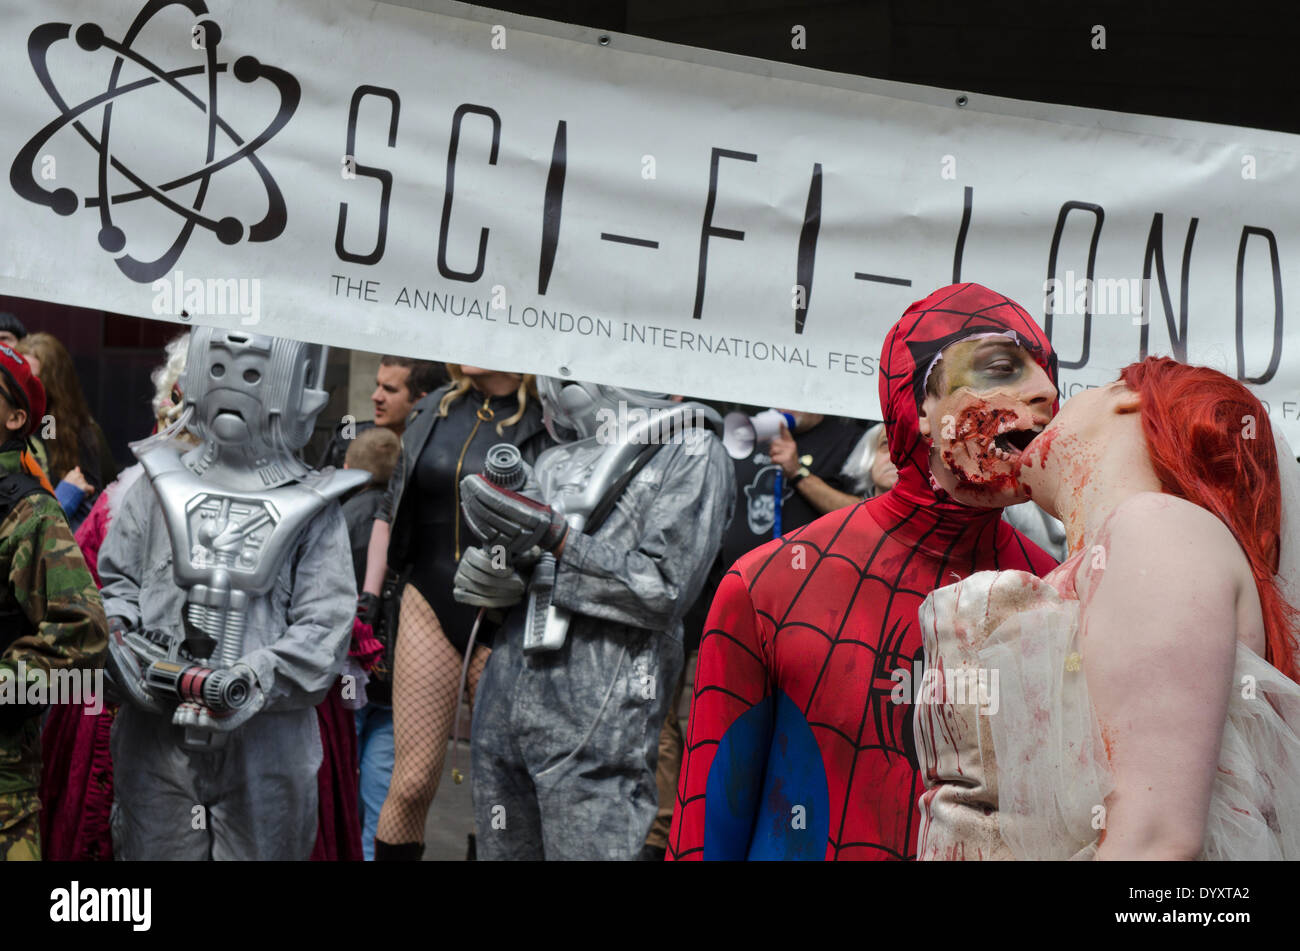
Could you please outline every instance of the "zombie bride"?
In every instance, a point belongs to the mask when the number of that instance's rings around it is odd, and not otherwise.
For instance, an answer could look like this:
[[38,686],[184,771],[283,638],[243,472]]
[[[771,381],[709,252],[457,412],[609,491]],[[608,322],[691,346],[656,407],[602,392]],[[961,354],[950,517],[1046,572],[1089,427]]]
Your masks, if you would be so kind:
[[924,859],[1300,859],[1300,687],[1296,683],[1297,530],[1294,504],[1300,496],[1300,470],[1284,440],[1275,441],[1265,408],[1244,386],[1216,371],[1152,358],[1126,368],[1117,382],[1076,395],[1016,461],[1021,483],[1043,509],[1065,521],[1071,557],[1042,580],[1023,571],[981,572],[932,593],[919,610],[928,673],[915,712],[923,778],[918,856]]

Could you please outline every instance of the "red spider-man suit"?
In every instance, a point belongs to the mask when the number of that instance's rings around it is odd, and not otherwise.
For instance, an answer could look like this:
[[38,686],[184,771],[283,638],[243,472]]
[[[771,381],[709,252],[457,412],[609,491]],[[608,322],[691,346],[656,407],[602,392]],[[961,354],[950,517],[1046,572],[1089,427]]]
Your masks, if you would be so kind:
[[923,791],[912,733],[912,694],[892,672],[905,670],[911,678],[923,652],[917,610],[928,592],[981,570],[1020,569],[1043,575],[1056,562],[1001,519],[1001,508],[973,508],[954,501],[930,477],[930,442],[920,434],[919,413],[925,373],[935,355],[956,340],[1010,330],[1054,384],[1057,364],[1049,342],[1021,306],[977,284],[946,287],[910,307],[884,340],[879,391],[899,481],[890,492],[826,516],[739,559],[719,586],[701,640],[687,744],[668,850],[668,859],[902,859],[915,857],[918,795]]

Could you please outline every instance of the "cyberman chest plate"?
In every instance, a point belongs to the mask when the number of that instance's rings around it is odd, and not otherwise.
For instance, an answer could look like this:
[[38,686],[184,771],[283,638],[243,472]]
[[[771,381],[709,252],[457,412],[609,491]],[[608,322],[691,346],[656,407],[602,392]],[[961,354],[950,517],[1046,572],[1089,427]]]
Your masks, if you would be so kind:
[[210,472],[201,478],[193,473],[171,447],[159,447],[140,458],[158,499],[172,547],[174,581],[186,594],[184,612],[184,651],[195,660],[211,659],[214,666],[230,667],[243,655],[246,613],[252,599],[268,594],[308,522],[332,500],[368,478],[366,473],[339,472],[317,473],[312,479],[251,493],[222,490]]
[[185,572],[200,578],[210,577],[216,568],[246,576],[248,589],[263,592],[268,587],[271,559],[266,556],[269,544],[283,533],[283,517],[274,499],[252,499],[217,493],[200,491],[186,503],[184,530],[189,554],[189,566]]

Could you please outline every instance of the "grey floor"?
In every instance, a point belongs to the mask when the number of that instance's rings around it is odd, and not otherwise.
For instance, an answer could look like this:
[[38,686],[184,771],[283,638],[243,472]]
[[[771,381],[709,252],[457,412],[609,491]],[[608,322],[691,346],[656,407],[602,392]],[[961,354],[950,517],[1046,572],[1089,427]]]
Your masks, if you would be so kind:
[[[438,791],[428,815],[425,830],[425,861],[465,860],[467,852],[467,837],[474,829],[469,774],[469,743],[452,741],[450,745]],[[464,781],[458,785],[451,780],[453,750],[458,744],[459,770],[465,774]]]

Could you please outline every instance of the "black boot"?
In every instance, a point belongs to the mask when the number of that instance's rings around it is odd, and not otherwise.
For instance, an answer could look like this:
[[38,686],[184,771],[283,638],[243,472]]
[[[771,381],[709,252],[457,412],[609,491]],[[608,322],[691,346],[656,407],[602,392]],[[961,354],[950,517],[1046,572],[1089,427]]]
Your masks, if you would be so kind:
[[374,861],[418,861],[422,860],[425,844],[420,842],[391,844],[377,838],[374,842]]

